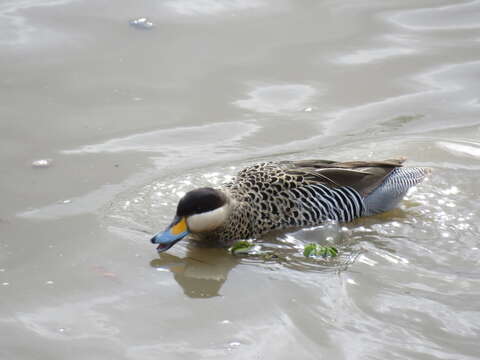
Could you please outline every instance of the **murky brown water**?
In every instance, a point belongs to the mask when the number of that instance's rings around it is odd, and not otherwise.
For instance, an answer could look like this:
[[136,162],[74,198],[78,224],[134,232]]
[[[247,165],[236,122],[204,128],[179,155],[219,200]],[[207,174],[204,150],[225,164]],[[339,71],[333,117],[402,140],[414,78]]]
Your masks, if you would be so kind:
[[[306,2],[258,0],[232,1],[201,0],[135,1],[3,0],[0,4],[0,163],[2,167],[0,217],[0,359],[292,359],[478,359],[480,355],[480,233],[478,200],[480,161],[480,1],[330,1]],[[410,193],[399,209],[387,214],[343,224],[269,235],[259,240],[262,251],[275,251],[281,258],[267,260],[253,256],[233,257],[223,249],[201,248],[184,240],[160,257],[149,242],[150,235],[170,222],[178,198],[192,187],[223,182],[244,166],[262,160],[315,158],[350,159],[380,159],[401,155],[409,157],[408,164],[434,168],[432,176]],[[325,261],[304,259],[301,246],[313,241],[337,246],[341,256]],[[131,27],[127,21],[145,16],[156,25],[148,31]],[[48,167],[32,167],[32,161],[51,158]]]

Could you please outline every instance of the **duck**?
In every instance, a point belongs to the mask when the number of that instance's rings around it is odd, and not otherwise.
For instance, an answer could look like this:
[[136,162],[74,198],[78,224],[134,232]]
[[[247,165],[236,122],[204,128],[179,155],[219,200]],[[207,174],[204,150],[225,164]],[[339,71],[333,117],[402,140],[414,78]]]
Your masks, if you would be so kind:
[[272,161],[253,164],[243,169],[230,181],[216,188],[208,187],[197,188],[188,192],[179,200],[173,220],[164,231],[159,232],[151,238],[151,243],[156,244],[158,253],[166,251],[189,234],[194,240],[212,242],[221,246],[228,246],[236,241],[244,239],[255,239],[269,232],[293,228],[317,226],[328,221],[346,223],[358,218],[378,214],[394,209],[404,197],[409,189],[422,181],[431,171],[427,168],[402,166],[406,158],[395,158],[382,161],[351,161],[341,162],[329,160]]

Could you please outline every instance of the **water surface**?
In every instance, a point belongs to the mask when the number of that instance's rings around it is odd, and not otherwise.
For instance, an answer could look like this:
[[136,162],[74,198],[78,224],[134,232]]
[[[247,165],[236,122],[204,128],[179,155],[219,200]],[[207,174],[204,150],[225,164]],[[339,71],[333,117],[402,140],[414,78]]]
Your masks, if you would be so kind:
[[[4,1],[0,6],[0,64],[4,72],[0,82],[0,160],[2,165],[0,219],[0,358],[11,359],[159,359],[233,358],[298,359],[478,359],[480,328],[480,236],[477,174],[480,170],[479,72],[479,1],[321,1],[308,4],[290,1],[98,1]],[[165,227],[172,218],[177,200],[190,188],[227,182],[238,170],[257,161],[316,158],[376,160],[406,155],[408,165],[432,167],[432,176],[411,191],[396,211],[346,224],[328,224],[314,228],[269,234],[257,240],[262,251],[275,252],[280,257],[232,256],[225,249],[201,247],[185,240],[160,256],[149,242],[151,234]],[[341,252],[337,259],[304,259],[302,245],[311,242],[333,245]],[[129,20],[146,16],[155,26],[146,31],[129,26]],[[51,159],[47,166],[32,166],[35,160]]]

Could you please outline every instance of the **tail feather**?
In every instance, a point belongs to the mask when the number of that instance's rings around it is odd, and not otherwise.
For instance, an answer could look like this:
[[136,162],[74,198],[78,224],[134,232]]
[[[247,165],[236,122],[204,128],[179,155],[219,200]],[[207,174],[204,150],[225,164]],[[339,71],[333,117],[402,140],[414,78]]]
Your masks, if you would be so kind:
[[391,210],[397,206],[411,187],[419,183],[430,173],[430,169],[420,168],[398,167],[390,173],[388,177],[374,190],[364,199],[365,205],[365,215],[371,215]]

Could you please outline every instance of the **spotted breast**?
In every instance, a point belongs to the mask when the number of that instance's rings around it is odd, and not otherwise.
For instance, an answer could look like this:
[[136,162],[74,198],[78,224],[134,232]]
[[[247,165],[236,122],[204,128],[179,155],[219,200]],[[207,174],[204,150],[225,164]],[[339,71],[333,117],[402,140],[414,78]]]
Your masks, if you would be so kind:
[[190,191],[179,202],[174,219],[166,230],[155,235],[151,240],[156,245],[159,252],[167,250],[189,233],[196,239],[214,241],[226,246],[235,240],[257,237],[270,231],[295,227],[319,225],[327,220],[335,220],[341,222],[349,222],[358,217],[372,215],[393,209],[405,195],[409,188],[421,182],[428,173],[429,169],[403,166],[404,158],[372,162],[362,161],[340,162],[325,160],[287,161],[259,163],[241,170],[232,181],[218,188],[201,188]]

